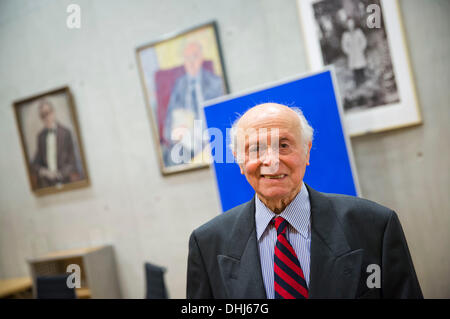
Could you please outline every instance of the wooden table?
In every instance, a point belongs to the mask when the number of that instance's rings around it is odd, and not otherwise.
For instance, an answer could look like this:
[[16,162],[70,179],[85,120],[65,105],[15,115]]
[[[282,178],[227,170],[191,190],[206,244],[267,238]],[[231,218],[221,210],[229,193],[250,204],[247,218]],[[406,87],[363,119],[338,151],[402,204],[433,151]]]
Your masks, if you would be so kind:
[[21,277],[19,278],[0,279],[0,298],[29,298],[33,297],[29,293],[32,287],[32,279],[29,277]]

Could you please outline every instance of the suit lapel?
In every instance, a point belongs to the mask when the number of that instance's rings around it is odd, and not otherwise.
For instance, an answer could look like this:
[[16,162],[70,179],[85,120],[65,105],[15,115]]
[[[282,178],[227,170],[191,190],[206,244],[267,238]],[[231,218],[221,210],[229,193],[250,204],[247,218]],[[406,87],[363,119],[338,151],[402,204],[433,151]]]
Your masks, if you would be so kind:
[[227,294],[227,298],[242,298],[259,299],[266,298],[261,269],[254,216],[255,209],[254,198],[252,200],[243,205],[231,232],[231,238],[236,239],[229,243],[224,255],[218,255],[217,258],[222,279],[225,285]]
[[311,206],[311,248],[310,279],[309,294],[310,298],[355,298],[360,278],[360,273],[363,254],[362,249],[352,251],[346,239],[343,229],[329,200],[323,195],[307,186],[309,194]]

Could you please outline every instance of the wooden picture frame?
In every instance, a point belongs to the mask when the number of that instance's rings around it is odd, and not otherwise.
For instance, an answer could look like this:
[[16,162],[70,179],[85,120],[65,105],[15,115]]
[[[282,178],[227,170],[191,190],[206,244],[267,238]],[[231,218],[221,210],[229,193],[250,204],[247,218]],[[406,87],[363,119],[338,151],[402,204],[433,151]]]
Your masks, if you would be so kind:
[[90,183],[80,135],[73,97],[68,86],[66,86],[13,102],[15,116],[31,190],[37,195],[45,195],[88,186]]
[[297,0],[299,14],[309,63],[312,70],[318,70],[330,64],[335,68],[339,90],[338,94],[342,100],[346,128],[350,136],[356,136],[421,124],[422,120],[407,49],[398,2],[397,0]]
[[169,34],[136,49],[136,56],[147,109],[150,118],[161,174],[166,175],[210,166],[211,160],[208,145],[209,140],[207,134],[203,134],[206,127],[204,120],[203,110],[201,106],[204,101],[219,97],[228,93],[228,87],[216,22],[212,21],[181,31]]

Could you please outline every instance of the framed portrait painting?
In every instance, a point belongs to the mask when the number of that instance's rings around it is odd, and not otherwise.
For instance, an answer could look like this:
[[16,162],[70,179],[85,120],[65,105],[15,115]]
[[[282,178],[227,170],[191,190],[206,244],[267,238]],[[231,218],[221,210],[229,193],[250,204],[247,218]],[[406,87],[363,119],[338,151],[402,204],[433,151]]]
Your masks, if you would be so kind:
[[211,162],[210,153],[208,146],[209,138],[207,134],[202,107],[202,103],[208,100],[216,98],[228,93],[228,88],[219,41],[216,22],[211,22],[179,32],[167,35],[149,44],[144,45],[136,49],[138,65],[147,107],[152,125],[161,171],[164,175],[208,166]]
[[65,87],[43,93],[17,101],[13,103],[16,121],[20,137],[31,189],[36,195],[43,195],[88,186],[89,180],[81,141],[78,126],[73,98],[69,88]]
[[298,8],[310,66],[314,70],[330,65],[334,67],[339,88],[338,93],[342,101],[346,129],[350,137],[420,124],[422,122],[406,45],[398,2],[394,0],[297,0]]

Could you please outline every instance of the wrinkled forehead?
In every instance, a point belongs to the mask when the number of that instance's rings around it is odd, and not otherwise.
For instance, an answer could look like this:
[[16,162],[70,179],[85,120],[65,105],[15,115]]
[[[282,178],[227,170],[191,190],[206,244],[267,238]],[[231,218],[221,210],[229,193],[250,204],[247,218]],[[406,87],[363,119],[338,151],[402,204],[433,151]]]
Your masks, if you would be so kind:
[[270,144],[281,139],[286,139],[295,140],[295,136],[288,130],[282,128],[282,129],[275,127],[271,127],[273,128],[268,128],[248,129],[244,131],[240,132],[241,133],[238,138],[243,142],[245,137],[245,143],[250,144],[256,143],[263,144]]
[[264,142],[270,143],[272,141],[278,141],[283,139],[287,139],[295,142],[301,140],[299,122],[296,118],[291,118],[262,118],[244,119],[244,123],[239,123],[236,134],[238,141],[247,143]]

